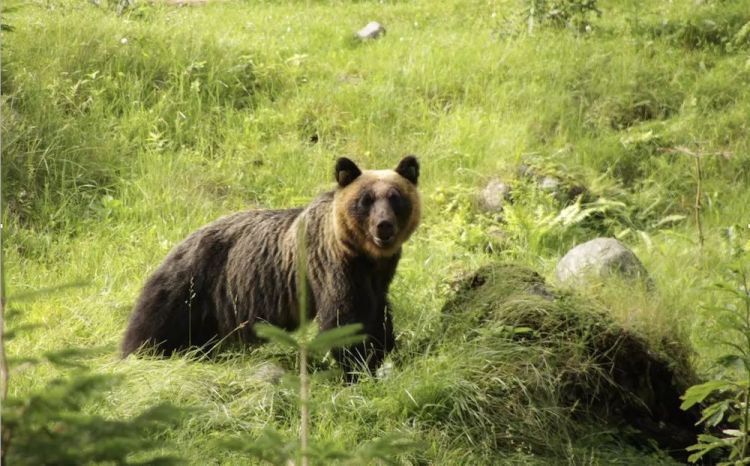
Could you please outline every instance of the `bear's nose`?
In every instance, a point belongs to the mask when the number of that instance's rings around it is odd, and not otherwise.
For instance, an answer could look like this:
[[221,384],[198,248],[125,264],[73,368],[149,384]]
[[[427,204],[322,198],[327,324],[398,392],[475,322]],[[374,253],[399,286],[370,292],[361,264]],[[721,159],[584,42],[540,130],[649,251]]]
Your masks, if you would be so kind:
[[380,239],[387,240],[394,236],[394,225],[389,221],[383,220],[377,224],[377,234]]

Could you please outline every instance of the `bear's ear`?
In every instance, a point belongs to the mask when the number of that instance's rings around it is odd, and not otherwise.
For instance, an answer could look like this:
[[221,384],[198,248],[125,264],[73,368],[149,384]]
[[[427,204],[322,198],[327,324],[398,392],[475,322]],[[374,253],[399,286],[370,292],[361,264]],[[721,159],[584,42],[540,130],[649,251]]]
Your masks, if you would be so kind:
[[335,167],[335,177],[338,184],[342,188],[348,185],[361,175],[361,171],[354,162],[347,158],[343,157],[337,160]]
[[405,178],[415,185],[416,185],[418,180],[419,174],[419,164],[415,156],[409,155],[403,158],[395,170],[397,173]]

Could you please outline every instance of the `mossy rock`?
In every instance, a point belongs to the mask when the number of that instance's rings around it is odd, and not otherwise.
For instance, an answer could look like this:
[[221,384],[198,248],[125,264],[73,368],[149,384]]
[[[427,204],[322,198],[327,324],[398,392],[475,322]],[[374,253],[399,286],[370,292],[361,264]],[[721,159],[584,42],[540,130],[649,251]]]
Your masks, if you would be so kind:
[[695,423],[699,418],[698,410],[685,412],[680,409],[680,395],[697,380],[689,362],[689,350],[678,342],[664,343],[663,348],[656,348],[643,337],[619,325],[602,309],[574,295],[557,293],[546,285],[543,278],[532,270],[511,264],[498,263],[483,267],[461,281],[454,296],[443,306],[442,346],[450,347],[458,334],[466,339],[461,351],[475,360],[466,365],[475,368],[468,376],[491,397],[507,397],[505,406],[523,405],[565,417],[570,424],[581,422],[599,424],[626,434],[630,442],[640,446],[655,443],[678,459],[685,459],[685,447],[694,443],[698,432]]

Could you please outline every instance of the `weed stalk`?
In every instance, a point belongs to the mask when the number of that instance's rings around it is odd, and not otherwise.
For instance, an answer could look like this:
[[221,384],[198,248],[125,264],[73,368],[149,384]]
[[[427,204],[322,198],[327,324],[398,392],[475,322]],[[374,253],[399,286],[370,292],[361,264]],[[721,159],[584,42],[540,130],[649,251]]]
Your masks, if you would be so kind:
[[536,14],[536,0],[533,0],[530,2],[530,6],[528,18],[528,33],[530,36],[533,35],[534,23],[534,18]]
[[[5,350],[4,315],[6,301],[5,296],[5,277],[3,237],[4,227],[2,219],[3,213],[2,195],[3,191],[2,186],[2,178],[0,175],[0,404],[4,404],[7,397],[9,378],[9,373]],[[2,429],[2,437],[0,441],[0,465],[5,465],[5,456],[10,438],[10,433],[8,429]],[[2,136],[0,131],[0,173],[2,173]],[[2,79],[0,71],[0,82]],[[0,113],[0,120],[3,118]]]
[[[309,434],[309,392],[310,388],[307,364],[308,353],[307,342],[301,340],[299,347],[300,409],[300,442],[301,466],[309,466],[308,450]],[[305,330],[307,322],[307,280],[306,276],[307,258],[307,252],[305,236],[306,223],[301,220],[297,232],[297,253],[296,274],[300,328]]]
[[698,234],[699,244],[702,249],[704,245],[704,236],[701,218],[701,213],[702,205],[701,201],[702,193],[702,183],[703,179],[701,163],[701,154],[697,153],[693,154],[695,162],[696,172],[696,192],[694,208],[695,218]]
[[[750,370],[746,370],[747,384],[745,388],[744,395],[743,426],[742,431],[744,435],[742,441],[741,454],[740,458],[744,459],[747,458],[748,434],[750,431]],[[742,289],[745,305],[745,332],[747,333],[750,328],[750,290],[748,286],[747,274],[745,268],[740,268],[739,272],[741,280]]]

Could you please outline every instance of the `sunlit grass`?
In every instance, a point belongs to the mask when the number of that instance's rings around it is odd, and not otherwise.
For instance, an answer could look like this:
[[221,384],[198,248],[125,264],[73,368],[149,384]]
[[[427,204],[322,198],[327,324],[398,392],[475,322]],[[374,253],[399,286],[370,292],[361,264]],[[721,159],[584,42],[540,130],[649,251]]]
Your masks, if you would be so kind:
[[[172,246],[196,228],[222,215],[248,207],[281,208],[303,205],[332,186],[332,163],[343,154],[370,168],[392,168],[405,153],[416,153],[422,165],[423,224],[407,245],[391,294],[401,354],[390,378],[344,387],[336,380],[318,380],[312,392],[322,411],[313,414],[315,440],[346,446],[400,429],[421,438],[429,446],[412,463],[453,464],[492,463],[497,456],[520,463],[546,463],[525,445],[499,452],[474,443],[473,429],[486,425],[480,402],[483,394],[462,369],[462,334],[445,351],[427,358],[422,343],[440,327],[440,311],[455,277],[500,257],[527,264],[551,279],[557,259],[576,243],[600,235],[620,235],[642,257],[656,289],[633,291],[624,286],[590,291],[622,326],[643,333],[658,346],[665,336],[681,343],[693,342],[695,367],[709,371],[719,329],[701,303],[720,298],[707,291],[729,263],[723,229],[735,224],[741,233],[750,221],[747,48],[728,49],[704,41],[715,33],[699,28],[693,18],[713,17],[728,31],[750,5],[722,6],[713,2],[602,2],[603,15],[590,34],[543,28],[528,37],[518,0],[457,2],[219,2],[189,9],[142,5],[118,18],[112,8],[65,1],[30,3],[4,18],[15,30],[3,33],[3,183],[7,284],[11,310],[8,326],[36,325],[8,343],[11,356],[34,356],[65,347],[105,347],[104,354],[90,357],[94,369],[127,376],[97,410],[112,416],[130,414],[163,399],[196,409],[191,421],[165,434],[192,463],[245,464],[241,455],[215,449],[212,440],[226,433],[256,432],[268,425],[294,433],[295,405],[286,389],[256,377],[265,365],[290,363],[290,356],[264,348],[221,361],[117,359],[116,348],[140,286]],[[563,205],[517,176],[518,164],[529,163],[577,176],[596,197],[623,203],[605,214],[567,227],[549,226]],[[490,176],[504,176],[514,185],[516,217],[506,212],[505,223],[477,211],[473,196]],[[549,450],[573,464],[611,463],[622,452],[611,445],[591,450],[575,442],[563,423]],[[692,159],[666,150],[682,146],[708,154],[702,188],[705,247],[699,248],[693,210],[696,181]],[[11,394],[19,396],[41,387],[58,369],[45,365],[19,368],[12,375]],[[388,31],[384,39],[360,44],[350,36],[370,20],[382,21]],[[459,420],[450,435],[425,421],[426,414]],[[501,239],[487,234],[492,228],[508,234]]]

